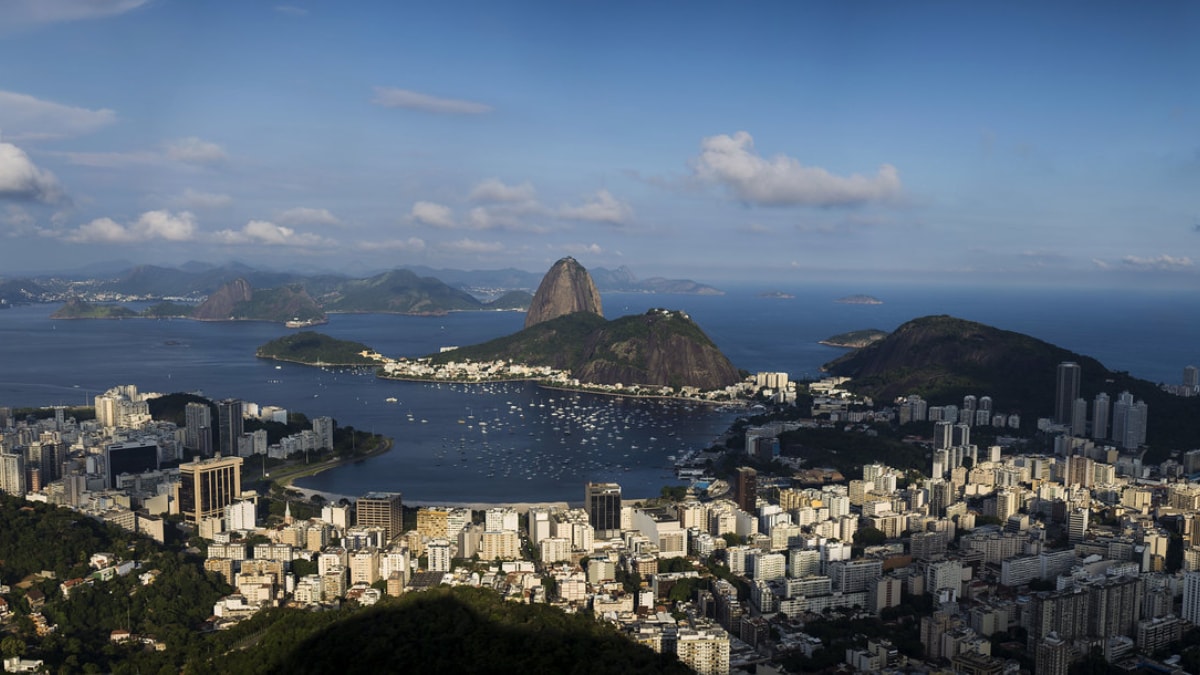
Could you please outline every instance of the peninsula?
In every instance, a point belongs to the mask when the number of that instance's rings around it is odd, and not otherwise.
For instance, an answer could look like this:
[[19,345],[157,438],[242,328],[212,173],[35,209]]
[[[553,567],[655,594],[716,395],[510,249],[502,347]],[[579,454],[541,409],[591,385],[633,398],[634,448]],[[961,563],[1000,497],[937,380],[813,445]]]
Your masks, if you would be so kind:
[[881,300],[872,296],[863,294],[855,294],[836,299],[835,302],[843,304],[877,305],[884,304]]
[[857,349],[867,346],[887,337],[888,332],[876,329],[864,329],[862,330],[852,331],[832,336],[820,341],[819,344],[838,348]]
[[336,339],[326,335],[310,331],[303,331],[273,340],[259,347],[256,351],[256,357],[317,366],[369,366],[378,365],[382,359],[373,349],[362,343]]

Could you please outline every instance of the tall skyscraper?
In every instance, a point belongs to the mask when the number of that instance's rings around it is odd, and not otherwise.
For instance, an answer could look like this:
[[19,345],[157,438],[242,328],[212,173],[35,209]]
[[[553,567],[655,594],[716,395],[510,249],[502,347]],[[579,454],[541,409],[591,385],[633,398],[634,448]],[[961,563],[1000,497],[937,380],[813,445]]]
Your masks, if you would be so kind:
[[1073,403],[1072,411],[1071,432],[1072,436],[1077,437],[1086,437],[1087,410],[1087,403],[1085,399],[1081,398],[1077,398]]
[[1110,398],[1106,393],[1102,392],[1095,397],[1093,404],[1093,421],[1091,438],[1099,440],[1108,438],[1108,427],[1110,416]]
[[185,406],[185,430],[184,449],[196,453],[203,457],[212,457],[212,433],[211,410],[209,404],[190,402]]
[[25,472],[24,454],[16,454],[0,453],[0,491],[15,496],[23,496],[27,490]]
[[243,421],[243,406],[242,401],[235,399],[226,399],[218,402],[219,450],[221,456],[230,457],[238,455],[239,442],[244,432]]
[[1074,362],[1061,362],[1057,368],[1057,382],[1055,404],[1055,414],[1054,421],[1058,424],[1071,425],[1074,403],[1079,397],[1081,374],[1080,366]]
[[757,471],[749,467],[739,467],[737,471],[735,490],[735,500],[741,510],[751,513],[757,513]]
[[1190,365],[1183,368],[1183,386],[1195,389],[1200,388],[1200,368]]
[[403,533],[403,517],[402,494],[397,492],[370,492],[356,500],[356,525],[366,527],[382,527],[385,531],[385,538],[390,542]]
[[180,465],[180,482],[177,488],[177,501],[181,514],[187,522],[197,523],[209,519],[223,517],[225,508],[241,497],[240,471],[243,460],[237,456],[208,459],[201,459]]
[[618,483],[596,483],[588,482],[585,488],[585,509],[597,539],[607,539],[621,536],[621,489]]
[[1133,395],[1126,390],[1120,394],[1112,409],[1112,440],[1120,447],[1124,449],[1133,449],[1145,444],[1148,415],[1148,406],[1141,400],[1134,401]]

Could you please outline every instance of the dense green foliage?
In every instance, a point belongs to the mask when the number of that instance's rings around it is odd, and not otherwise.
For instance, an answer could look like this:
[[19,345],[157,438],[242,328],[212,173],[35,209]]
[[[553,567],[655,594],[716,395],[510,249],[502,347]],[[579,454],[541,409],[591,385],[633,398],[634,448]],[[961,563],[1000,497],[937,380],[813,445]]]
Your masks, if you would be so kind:
[[77,300],[70,300],[51,315],[51,319],[113,319],[134,318],[138,316],[136,312],[122,305],[107,303],[94,303]]
[[142,312],[142,316],[149,318],[183,318],[190,317],[196,305],[192,304],[164,301],[155,304],[147,308]]
[[489,361],[501,358],[531,365],[545,365],[561,369],[569,369],[582,359],[583,347],[588,336],[606,323],[604,318],[588,312],[577,312],[540,323],[516,333],[476,345],[461,347],[453,351],[430,355],[431,361],[436,364],[467,360],[480,361]]
[[377,364],[375,360],[361,355],[365,351],[373,351],[370,347],[358,342],[336,339],[320,333],[308,331],[283,336],[264,344],[255,351],[258,357],[310,364],[339,365],[368,365]]
[[[186,662],[206,658],[209,647],[198,629],[211,612],[214,601],[232,590],[213,575],[204,573],[197,560],[161,550],[154,542],[70,510],[0,495],[0,581],[14,588],[11,607],[17,614],[6,649],[17,649],[17,641],[25,644],[25,657],[44,660],[52,672],[91,671],[125,673],[179,672]],[[141,567],[133,573],[75,587],[68,599],[60,592],[64,581],[90,576],[89,557],[98,552],[112,552],[126,560],[139,560]],[[27,614],[31,608],[24,598],[35,589],[46,596],[42,612],[48,622],[58,628],[48,636],[36,637]],[[153,637],[167,645],[166,651],[147,650],[141,645],[111,644],[109,634],[118,628]],[[157,569],[154,582],[143,586],[138,574]],[[54,573],[54,578],[29,577],[44,571]],[[24,578],[30,583],[17,585]]]
[[188,393],[172,393],[147,400],[151,418],[161,421],[169,421],[182,428],[186,423],[186,406],[190,403],[201,403],[209,406],[212,422],[215,427],[218,417],[217,406],[210,400],[202,396]]
[[224,640],[254,648],[228,651],[199,672],[377,673],[410,671],[417,665],[426,672],[561,673],[689,673],[673,656],[655,654],[647,648],[635,645],[608,626],[583,615],[569,615],[551,607],[508,602],[489,589],[443,588],[412,594],[364,610],[320,613],[273,611],[239,625]]
[[[72,511],[44,504],[28,502],[0,493],[0,563],[0,583],[12,585],[29,575],[46,571],[54,572],[58,582],[83,575],[87,572],[88,558],[92,553],[124,548],[142,540],[132,534]],[[46,582],[42,592],[55,591],[57,582]]]
[[845,476],[860,476],[862,466],[877,461],[886,461],[889,465],[902,470],[911,469],[925,470],[928,464],[926,449],[918,445],[906,443],[882,431],[873,436],[862,432],[845,432],[840,429],[828,428],[802,428],[779,435],[782,456],[802,457],[809,467],[834,467]]

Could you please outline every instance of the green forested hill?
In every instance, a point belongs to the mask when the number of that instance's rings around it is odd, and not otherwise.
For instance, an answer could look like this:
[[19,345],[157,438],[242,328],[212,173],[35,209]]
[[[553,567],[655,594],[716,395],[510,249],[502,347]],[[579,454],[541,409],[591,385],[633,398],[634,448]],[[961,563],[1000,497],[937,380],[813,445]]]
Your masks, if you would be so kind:
[[278,338],[259,347],[256,353],[257,357],[310,364],[337,365],[369,365],[378,364],[375,360],[362,356],[363,351],[374,351],[363,343],[336,339],[320,333],[309,331],[303,331]]

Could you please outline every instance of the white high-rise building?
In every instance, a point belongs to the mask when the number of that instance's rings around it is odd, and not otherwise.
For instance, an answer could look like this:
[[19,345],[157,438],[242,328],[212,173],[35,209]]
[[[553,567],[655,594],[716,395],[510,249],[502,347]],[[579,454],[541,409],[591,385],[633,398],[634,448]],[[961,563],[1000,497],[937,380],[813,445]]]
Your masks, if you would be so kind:
[[435,539],[428,544],[426,548],[426,553],[428,557],[428,569],[432,572],[449,572],[451,569],[452,551],[450,541],[446,539]]
[[1194,625],[1200,626],[1200,572],[1193,571],[1187,573],[1184,577],[1184,585],[1182,609],[1182,618]]
[[676,654],[681,661],[700,675],[724,675],[730,672],[730,635],[718,626],[698,630],[689,628],[679,629],[676,646]]
[[494,507],[489,509],[485,513],[485,530],[508,530],[517,531],[519,526],[518,514],[516,510],[511,508]]
[[256,526],[256,507],[254,502],[249,500],[239,500],[225,507],[225,517],[228,530],[253,530]]

